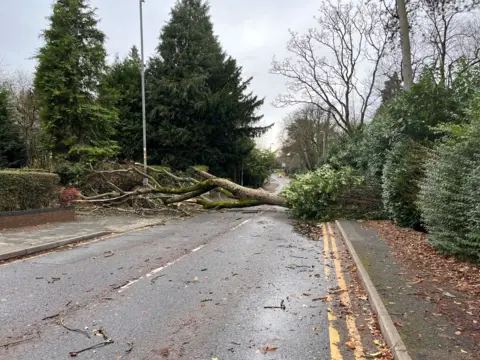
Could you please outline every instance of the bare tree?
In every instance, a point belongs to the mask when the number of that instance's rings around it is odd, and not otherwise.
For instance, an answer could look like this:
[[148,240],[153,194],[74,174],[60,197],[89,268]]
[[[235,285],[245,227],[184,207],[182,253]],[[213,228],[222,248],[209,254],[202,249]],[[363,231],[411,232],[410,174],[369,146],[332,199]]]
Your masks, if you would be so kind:
[[304,36],[290,30],[291,38],[287,46],[288,50],[293,56],[282,61],[273,60],[271,73],[281,75],[287,78],[287,93],[279,95],[275,102],[275,106],[287,106],[310,103],[329,115],[342,130],[348,134],[352,133],[356,124],[363,124],[367,116],[367,110],[377,102],[378,96],[374,92],[375,84],[379,71],[379,64],[386,51],[388,36],[383,21],[384,17],[378,6],[374,3],[362,4],[337,0],[327,0],[321,6],[317,20],[318,27],[309,30]]
[[20,70],[8,76],[7,82],[12,92],[14,104],[16,112],[16,121],[21,129],[27,152],[28,162],[30,165],[41,157],[39,150],[40,146],[39,140],[40,132],[40,118],[39,114],[40,110],[39,106],[33,85],[33,79],[31,75]]
[[282,144],[282,153],[289,154],[298,156],[303,167],[308,170],[314,170],[325,158],[327,150],[327,144],[336,134],[336,126],[331,119],[331,115],[314,105],[309,104],[304,106],[287,116],[284,120],[284,124]]
[[[472,32],[465,24],[473,24],[468,17],[475,8],[480,4],[480,0],[468,0],[464,1],[448,0],[419,0],[425,15],[426,22],[425,39],[432,47],[431,51],[433,55],[433,64],[439,72],[439,82],[444,85],[447,79],[447,75],[451,74],[451,70],[460,59],[464,59],[469,63],[478,59],[478,34]],[[466,43],[475,48],[466,51]]]

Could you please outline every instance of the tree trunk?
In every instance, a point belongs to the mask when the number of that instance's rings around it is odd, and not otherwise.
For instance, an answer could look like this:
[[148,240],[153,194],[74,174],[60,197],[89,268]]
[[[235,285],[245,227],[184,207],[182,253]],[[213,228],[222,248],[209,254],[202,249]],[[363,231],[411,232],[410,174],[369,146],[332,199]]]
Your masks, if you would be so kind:
[[407,92],[409,90],[413,84],[413,73],[411,59],[411,54],[409,32],[409,28],[405,0],[396,0],[399,19],[401,41],[402,53],[402,69],[404,84],[404,88]]
[[[150,194],[161,200],[166,205],[187,200],[192,198],[196,198],[214,189],[219,189],[229,200],[215,202],[205,198],[200,198],[196,201],[206,209],[215,208],[233,208],[264,205],[287,206],[285,199],[275,194],[267,192],[262,189],[253,189],[247,188],[225,179],[218,178],[206,172],[196,169],[194,171],[205,180],[187,186],[179,187],[167,187],[161,185],[151,176],[134,167],[134,168],[114,170],[101,171],[93,173],[104,175],[109,174],[126,174],[134,172],[141,176],[149,179],[150,187],[144,187],[128,192],[122,190],[112,183],[107,180],[104,181],[114,189],[110,192],[89,197],[82,196],[76,203],[85,204],[94,204],[107,206],[129,198],[142,198]],[[187,181],[191,183],[190,178],[176,178],[183,183]],[[173,174],[165,174],[171,178]],[[162,170],[163,174],[169,171]]]

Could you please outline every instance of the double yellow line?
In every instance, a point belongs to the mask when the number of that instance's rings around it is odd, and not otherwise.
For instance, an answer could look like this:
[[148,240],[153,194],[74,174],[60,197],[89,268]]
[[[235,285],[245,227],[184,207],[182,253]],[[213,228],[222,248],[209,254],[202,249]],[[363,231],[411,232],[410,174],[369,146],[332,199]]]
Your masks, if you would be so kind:
[[[322,235],[324,242],[324,267],[325,277],[328,279],[330,275],[330,268],[328,265],[332,254],[338,290],[340,295],[340,300],[345,309],[351,309],[351,303],[349,294],[345,279],[342,272],[341,263],[335,237],[330,223],[326,224],[322,222]],[[346,324],[349,337],[348,341],[355,346],[354,355],[354,359],[365,359],[364,354],[359,333],[355,321],[355,315],[350,311],[346,316]],[[329,328],[329,333],[331,356],[331,360],[343,360],[340,350],[340,336],[338,331],[334,326],[337,318],[333,313],[333,311],[330,307],[328,312]],[[330,302],[330,296],[327,296],[327,300]]]

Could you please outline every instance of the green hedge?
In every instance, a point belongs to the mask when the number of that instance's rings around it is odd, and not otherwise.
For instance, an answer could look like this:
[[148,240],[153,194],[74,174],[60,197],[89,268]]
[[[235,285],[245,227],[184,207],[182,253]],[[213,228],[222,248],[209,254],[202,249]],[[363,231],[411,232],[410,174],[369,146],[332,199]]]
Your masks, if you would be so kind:
[[0,172],[0,212],[47,208],[53,205],[58,201],[59,189],[59,176],[51,173],[31,172],[26,172],[11,170],[4,170]]
[[421,184],[421,190],[418,203],[420,208],[425,226],[429,233],[429,240],[433,246],[442,252],[480,263],[480,152],[480,121],[469,127],[466,132],[462,132],[445,143],[437,147],[435,157],[427,163],[425,177]]
[[383,171],[382,186],[383,192],[382,196],[385,209],[390,218],[395,221],[398,225],[417,229],[421,227],[421,216],[417,204],[416,205],[419,189],[419,182],[424,178],[424,163],[427,157],[427,150],[423,146],[412,140],[408,140],[397,143],[387,155]]

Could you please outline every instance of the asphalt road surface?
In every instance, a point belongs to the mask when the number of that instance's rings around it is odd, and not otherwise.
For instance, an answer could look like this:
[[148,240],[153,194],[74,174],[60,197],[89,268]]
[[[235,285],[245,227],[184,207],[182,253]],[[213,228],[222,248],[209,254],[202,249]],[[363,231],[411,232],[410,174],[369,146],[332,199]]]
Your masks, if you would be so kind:
[[291,222],[281,208],[258,208],[257,212],[247,211],[208,213],[195,217],[140,231],[92,242],[69,249],[14,262],[0,267],[0,359],[70,359],[69,354],[102,342],[104,337],[93,335],[94,330],[102,330],[113,343],[76,354],[78,359],[236,359],[240,360],[259,359],[331,359],[327,304],[320,301],[314,302],[303,294],[325,295],[329,285],[324,276],[323,242],[310,240],[295,232]]

